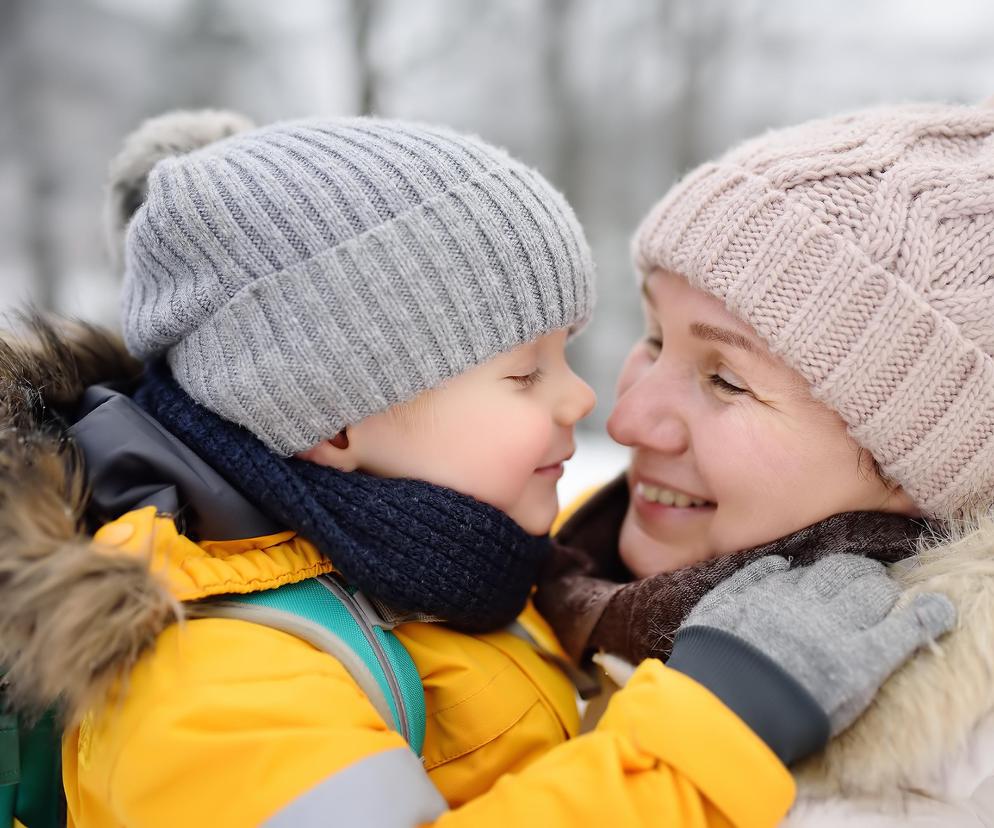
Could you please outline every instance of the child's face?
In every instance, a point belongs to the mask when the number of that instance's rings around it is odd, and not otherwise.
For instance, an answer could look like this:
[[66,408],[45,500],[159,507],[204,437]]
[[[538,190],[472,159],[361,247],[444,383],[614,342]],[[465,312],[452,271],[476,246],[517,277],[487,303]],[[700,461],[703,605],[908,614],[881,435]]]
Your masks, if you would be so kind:
[[628,475],[632,501],[621,530],[619,551],[629,570],[641,577],[672,570],[716,556],[759,546],[844,511],[877,510],[916,514],[914,503],[901,489],[891,491],[872,468],[872,458],[849,437],[841,417],[813,397],[803,377],[774,355],[750,327],[731,314],[720,300],[694,288],[679,274],[656,270],[645,280],[646,337],[633,348],[619,378],[617,403],[607,425],[614,440],[633,449]]
[[528,532],[537,535],[547,533],[558,511],[556,486],[565,462],[574,452],[573,426],[590,411],[596,401],[592,389],[571,370],[565,358],[566,330],[558,330],[473,368],[408,403],[367,418],[347,429],[348,447],[335,449],[325,442],[299,456],[349,471],[357,469],[383,477],[420,479],[459,491],[501,509]]

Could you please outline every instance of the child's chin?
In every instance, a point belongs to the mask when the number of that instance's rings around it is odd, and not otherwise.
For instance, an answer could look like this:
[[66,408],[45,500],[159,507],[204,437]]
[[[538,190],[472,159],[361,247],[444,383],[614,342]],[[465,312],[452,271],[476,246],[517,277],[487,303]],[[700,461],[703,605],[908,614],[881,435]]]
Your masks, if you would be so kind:
[[543,536],[549,534],[554,523],[557,509],[550,515],[539,515],[527,516],[516,519],[520,527],[529,534],[536,536]]
[[559,513],[559,502],[555,487],[551,491],[543,492],[528,491],[528,497],[522,499],[515,510],[507,513],[523,530],[532,535],[541,536],[549,534]]

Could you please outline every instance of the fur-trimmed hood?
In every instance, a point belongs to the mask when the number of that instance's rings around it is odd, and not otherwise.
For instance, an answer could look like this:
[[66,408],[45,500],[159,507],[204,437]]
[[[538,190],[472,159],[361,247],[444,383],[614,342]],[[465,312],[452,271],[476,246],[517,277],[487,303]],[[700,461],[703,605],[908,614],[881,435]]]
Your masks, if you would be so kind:
[[113,679],[126,669],[163,629],[178,618],[181,609],[140,560],[119,556],[94,544],[87,526],[88,491],[78,449],[65,433],[85,388],[98,383],[132,381],[142,370],[115,337],[95,327],[78,323],[46,321],[38,315],[22,318],[16,329],[0,336],[0,663],[6,667],[7,696],[21,709],[33,713],[57,704],[71,720],[102,694]]

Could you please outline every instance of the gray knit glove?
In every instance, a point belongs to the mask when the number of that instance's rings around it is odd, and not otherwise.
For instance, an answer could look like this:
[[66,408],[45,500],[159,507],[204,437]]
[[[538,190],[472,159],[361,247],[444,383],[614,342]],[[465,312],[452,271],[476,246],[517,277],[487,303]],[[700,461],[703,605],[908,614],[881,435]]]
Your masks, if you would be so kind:
[[754,562],[707,594],[687,617],[677,636],[694,631],[708,635],[713,629],[737,637],[761,652],[801,685],[828,716],[832,736],[848,728],[866,708],[883,682],[919,648],[954,628],[956,609],[944,595],[930,593],[915,595],[906,606],[894,609],[902,590],[878,561],[854,555],[836,554],[825,557],[813,565],[791,569],[786,559],[773,555]]

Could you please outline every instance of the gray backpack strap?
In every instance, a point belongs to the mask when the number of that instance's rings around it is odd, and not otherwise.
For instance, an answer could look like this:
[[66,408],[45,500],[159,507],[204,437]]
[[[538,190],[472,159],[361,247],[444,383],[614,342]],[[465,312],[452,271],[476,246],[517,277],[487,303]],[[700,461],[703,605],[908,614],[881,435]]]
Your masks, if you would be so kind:
[[424,692],[416,667],[401,643],[363,597],[343,584],[332,574],[260,592],[205,600],[190,606],[191,616],[228,618],[247,621],[274,628],[298,637],[332,656],[343,665],[386,723],[398,731],[419,756],[422,750],[426,723]]
[[566,657],[552,652],[541,646],[520,621],[516,620],[506,627],[505,631],[526,642],[540,655],[546,660],[555,665],[571,680],[580,698],[584,700],[588,700],[600,694],[602,689],[597,675],[592,669],[588,671],[576,665]]

